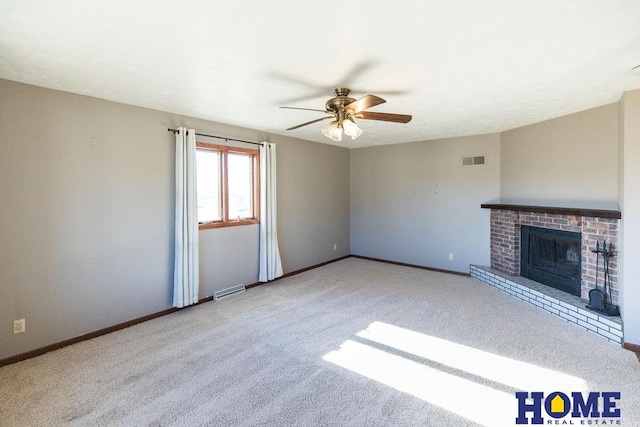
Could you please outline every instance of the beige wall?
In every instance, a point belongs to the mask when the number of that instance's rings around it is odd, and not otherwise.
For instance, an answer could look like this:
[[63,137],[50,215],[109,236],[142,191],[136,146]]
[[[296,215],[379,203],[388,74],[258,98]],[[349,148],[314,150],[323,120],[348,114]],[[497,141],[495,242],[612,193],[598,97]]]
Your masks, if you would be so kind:
[[624,323],[624,342],[640,345],[640,223],[638,219],[640,215],[640,163],[640,90],[625,92],[620,102],[620,149],[623,153],[620,157],[620,203],[622,214],[621,229],[620,262],[621,291],[620,295],[622,315]]
[[333,146],[290,138],[279,137],[278,146],[278,216],[280,249],[283,255],[283,266],[286,271],[294,271],[332,259],[350,254],[349,209],[350,197],[349,178],[349,150]]
[[[468,273],[470,264],[489,265],[489,210],[479,207],[482,203],[499,197],[500,179],[500,140],[498,134],[485,135],[356,149],[351,152],[351,238],[353,254],[418,265]],[[486,155],[486,164],[481,166],[462,166],[462,156]],[[454,254],[454,259],[449,261],[449,253]]]
[[[267,140],[278,145],[279,235],[285,272],[292,271],[349,254],[349,150],[339,147],[307,142],[211,122],[8,81],[0,80],[0,205],[0,359],[55,343],[169,308],[172,300],[174,187],[174,138],[167,127],[190,126],[201,132],[254,141]],[[251,226],[201,231],[201,298],[211,295],[216,289],[257,282],[258,226]],[[12,320],[26,318],[26,332],[15,336],[11,332]]]
[[513,201],[535,204],[561,204],[569,206],[589,205],[587,207],[604,207],[617,209],[618,127],[618,104],[610,104],[581,112],[504,132],[501,135],[501,167],[500,194],[502,201]]

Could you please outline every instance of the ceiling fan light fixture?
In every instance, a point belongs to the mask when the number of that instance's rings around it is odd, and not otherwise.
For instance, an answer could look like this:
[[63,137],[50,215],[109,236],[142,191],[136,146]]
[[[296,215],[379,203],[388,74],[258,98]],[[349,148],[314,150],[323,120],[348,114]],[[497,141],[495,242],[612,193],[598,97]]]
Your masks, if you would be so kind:
[[337,121],[333,121],[322,128],[322,133],[327,137],[335,141],[342,141],[342,137],[343,131],[342,124]]
[[412,120],[412,115],[374,112],[365,111],[368,109],[387,101],[375,95],[367,95],[357,100],[348,96],[351,91],[347,88],[341,87],[334,90],[336,96],[328,100],[325,104],[325,109],[321,110],[309,108],[291,107],[280,107],[283,108],[321,112],[327,114],[327,116],[313,120],[291,127],[285,130],[292,130],[328,119],[333,119],[333,121],[324,126],[321,130],[324,136],[334,141],[342,141],[343,134],[349,136],[354,140],[360,136],[363,132],[356,123],[354,118],[369,120],[374,120],[387,122],[406,123]]
[[344,130],[344,134],[351,137],[353,141],[363,133],[363,130],[359,128],[355,122],[351,119],[346,119],[342,122]]

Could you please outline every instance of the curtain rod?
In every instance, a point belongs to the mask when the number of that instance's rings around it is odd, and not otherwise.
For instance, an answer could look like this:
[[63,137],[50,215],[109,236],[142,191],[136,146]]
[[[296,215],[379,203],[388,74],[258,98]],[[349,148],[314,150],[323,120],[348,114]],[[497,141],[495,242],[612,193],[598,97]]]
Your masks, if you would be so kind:
[[[256,145],[264,145],[261,143],[259,143],[248,141],[236,139],[224,137],[212,135],[204,134],[196,132],[196,135],[201,136],[220,139],[227,141],[232,141],[251,144]],[[178,132],[178,130],[169,128],[167,130],[174,133],[174,134]]]

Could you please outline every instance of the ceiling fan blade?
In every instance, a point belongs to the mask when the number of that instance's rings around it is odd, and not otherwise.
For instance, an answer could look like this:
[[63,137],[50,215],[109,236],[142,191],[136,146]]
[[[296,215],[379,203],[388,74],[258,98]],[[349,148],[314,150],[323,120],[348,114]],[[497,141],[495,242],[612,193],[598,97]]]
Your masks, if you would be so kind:
[[[375,94],[384,95],[403,95],[407,93],[409,91],[405,90],[375,90],[371,91],[377,93]],[[351,91],[358,93],[367,92],[367,90],[359,90],[356,88]]]
[[335,87],[345,86],[350,87],[352,83],[353,83],[360,79],[362,75],[366,73],[376,65],[375,61],[371,60],[366,60],[355,64],[339,81],[341,84]]
[[296,103],[305,101],[314,100],[318,98],[324,98],[327,92],[331,92],[331,89],[327,90],[319,90],[315,92],[309,92],[308,94],[295,97],[291,98],[283,99],[279,100],[277,103],[281,104],[285,104]]
[[386,121],[400,123],[407,123],[412,120],[412,115],[396,114],[389,113],[371,112],[363,111],[353,116],[356,118],[369,120],[373,120]]
[[362,111],[372,107],[386,102],[384,99],[374,95],[366,95],[366,96],[344,106],[344,110],[351,110],[356,113],[358,113]]
[[279,108],[287,109],[304,110],[309,111],[320,112],[329,114],[332,112],[325,111],[327,110],[313,109],[309,108],[291,107],[282,106]]
[[272,72],[268,74],[275,78],[283,81],[288,82],[294,83],[299,85],[318,90],[321,94],[331,90],[331,88],[316,83],[290,74],[279,72]]
[[291,127],[285,130],[292,130],[297,129],[304,126],[318,122],[322,121],[323,120],[331,118],[331,119],[335,118],[332,116],[327,116],[325,117],[307,122]]

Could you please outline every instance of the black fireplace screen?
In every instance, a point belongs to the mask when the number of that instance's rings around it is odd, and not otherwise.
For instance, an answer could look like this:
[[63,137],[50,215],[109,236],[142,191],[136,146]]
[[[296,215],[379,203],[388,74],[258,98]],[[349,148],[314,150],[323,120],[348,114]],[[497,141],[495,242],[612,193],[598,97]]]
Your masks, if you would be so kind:
[[580,297],[581,279],[581,233],[526,226],[521,226],[521,254],[520,275]]

